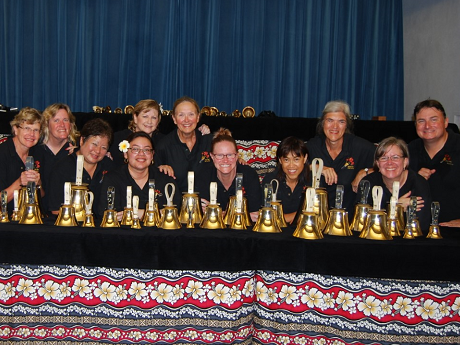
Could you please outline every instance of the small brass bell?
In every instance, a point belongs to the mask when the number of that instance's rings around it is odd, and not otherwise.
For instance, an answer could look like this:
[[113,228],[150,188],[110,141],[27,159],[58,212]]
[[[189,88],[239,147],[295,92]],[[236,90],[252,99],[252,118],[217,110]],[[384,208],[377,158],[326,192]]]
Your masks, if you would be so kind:
[[[165,193],[167,201],[167,205],[162,209],[162,213],[160,221],[158,225],[159,228],[170,230],[181,229],[181,224],[179,220],[178,212],[177,208],[173,204],[173,198],[175,191],[175,187],[173,183],[168,183],[165,187]],[[168,187],[171,186],[171,193],[168,192]]]
[[151,178],[149,181],[149,200],[145,208],[143,219],[143,225],[146,227],[152,227],[158,225],[160,220],[160,214],[157,201],[156,203],[155,181]]
[[383,193],[383,188],[380,186],[374,186],[372,190],[373,200],[374,205],[372,210],[369,210],[365,226],[358,237],[373,240],[393,240],[389,232],[386,212],[380,209],[381,205],[381,201]]
[[329,211],[329,215],[327,223],[323,232],[324,234],[336,236],[353,236],[349,226],[348,217],[347,212],[342,208],[343,200],[344,189],[343,185],[337,185],[336,190],[335,208],[334,208]]
[[107,209],[104,212],[102,221],[100,225],[100,227],[109,228],[116,227],[120,227],[120,225],[117,218],[117,213],[115,209],[114,208],[115,192],[115,188],[113,186],[109,186],[107,191],[107,195],[108,205]]
[[85,202],[85,216],[84,220],[82,224],[82,227],[95,227],[94,219],[93,216],[92,211],[92,207],[94,199],[94,194],[90,191],[86,191],[84,196]]
[[[253,225],[249,215],[247,203],[247,199],[243,195],[242,189],[243,189],[243,173],[237,173],[235,180],[235,185],[236,195],[238,195],[238,191],[241,191],[242,200],[241,211],[243,214],[243,220],[246,227]],[[237,196],[231,196],[228,202],[224,218],[224,223],[231,226],[233,215],[236,211],[237,205]]]
[[416,216],[417,202],[417,197],[415,196],[411,196],[410,199],[410,203],[408,207],[407,208],[407,221],[405,229],[405,232],[407,232],[411,234],[406,236],[406,234],[402,237],[405,238],[411,238],[411,236],[418,237],[423,236],[418,219]]
[[14,199],[13,197],[14,203],[14,207],[13,212],[11,217],[11,221],[19,221],[20,217],[19,216],[19,190],[14,190]]
[[[200,223],[202,219],[201,203],[197,193],[194,192],[194,172],[189,170],[188,175],[188,192],[183,195],[182,200],[181,209],[179,218],[181,223],[186,224],[191,224]],[[193,218],[189,221],[190,216]],[[190,225],[189,228],[194,226]]]
[[360,199],[359,203],[355,205],[354,216],[350,228],[354,231],[361,232],[364,227],[368,212],[371,207],[367,202],[367,200],[370,188],[370,182],[366,180],[361,180],[358,187],[358,195],[360,195]]
[[390,198],[390,202],[388,206],[388,210],[387,213],[389,214],[388,221],[388,228],[389,232],[392,237],[396,237],[401,236],[401,233],[400,233],[402,229],[400,225],[399,220],[397,217],[397,201],[397,197],[393,196]]
[[24,210],[19,221],[19,224],[43,224],[42,217],[38,204],[35,202],[36,198],[36,186],[35,182],[28,182],[27,187],[27,201],[24,206]]
[[54,224],[56,226],[78,226],[77,220],[75,216],[75,210],[71,202],[71,182],[65,182],[64,187],[64,204],[61,205],[58,216]]
[[140,229],[141,227],[139,218],[138,214],[139,206],[139,198],[136,194],[134,197],[133,195],[133,220],[131,226],[132,229]]
[[272,185],[270,184],[266,184],[264,189],[265,195],[265,206],[260,209],[258,218],[253,228],[253,231],[257,232],[278,233],[282,232],[276,217],[275,211],[271,205],[272,196],[273,192]]
[[297,226],[293,234],[294,237],[310,240],[322,239],[324,237],[322,233],[318,228],[317,215],[313,211],[313,206],[315,193],[315,189],[310,187],[306,191],[306,210],[301,213]]
[[124,207],[121,223],[121,225],[126,226],[131,226],[133,222],[134,212],[133,214],[132,201],[132,186],[127,186],[126,201],[126,207]]
[[442,237],[440,233],[440,229],[438,221],[439,217],[440,209],[440,203],[435,201],[433,201],[431,205],[431,210],[432,220],[427,237],[427,238],[434,239],[442,239]]
[[244,201],[242,190],[237,190],[236,192],[235,203],[235,207],[233,212],[231,215],[229,227],[232,229],[241,230],[245,230],[247,229],[245,217],[245,214],[242,209],[243,209],[243,199]]
[[217,182],[210,182],[210,202],[207,206],[202,220],[200,224],[200,228],[213,229],[223,229],[226,227],[224,223],[222,214],[222,210],[217,203]]
[[0,221],[1,223],[5,223],[9,222],[8,212],[7,207],[8,202],[7,197],[7,192],[8,191],[4,190],[2,191],[1,192],[1,210]]

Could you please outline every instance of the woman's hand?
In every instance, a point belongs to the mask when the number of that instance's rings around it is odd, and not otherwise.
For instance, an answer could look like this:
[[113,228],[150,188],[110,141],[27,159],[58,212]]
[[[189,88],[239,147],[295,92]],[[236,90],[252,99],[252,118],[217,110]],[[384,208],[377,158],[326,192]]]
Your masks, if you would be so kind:
[[257,211],[255,212],[250,212],[250,214],[249,214],[252,221],[255,222],[257,221],[259,214],[259,212]]
[[34,183],[38,186],[41,185],[40,173],[34,170],[26,170],[28,171],[23,171],[20,176],[20,183],[22,186],[26,186],[28,182],[36,182]]
[[[78,146],[75,146],[69,145],[69,147],[65,150],[69,151],[69,155],[73,153],[76,148],[78,148]],[[109,157],[109,158],[113,159],[110,157]]]
[[175,179],[176,179],[175,174],[174,176],[174,171],[172,167],[168,165],[161,165],[157,168],[159,168],[160,172],[162,172],[167,175]]
[[[398,199],[398,203],[402,204],[405,212],[410,204],[410,199],[411,191],[409,191],[409,192],[405,194]],[[420,211],[424,206],[424,200],[421,198],[423,197],[418,196],[417,199],[417,206],[416,211]]]
[[363,169],[360,170],[355,177],[351,184],[352,184],[352,189],[356,194],[358,190],[359,183],[363,177],[367,176],[367,174],[373,172],[373,170],[371,167],[367,172]]
[[422,176],[427,180],[431,177],[431,175],[435,173],[437,171],[434,169],[430,169],[432,170],[425,168],[421,168],[418,172],[418,174]]
[[210,129],[206,124],[202,124],[198,129],[201,133],[203,135],[211,134],[210,133]]
[[439,224],[440,226],[449,227],[460,227],[460,219],[455,219],[457,220],[452,220],[447,222],[443,222]]
[[203,213],[204,213],[206,208],[209,204],[209,201],[205,199],[201,198],[201,205]]
[[338,180],[338,177],[334,169],[329,167],[323,167],[322,175],[324,176],[326,184],[330,185],[335,184],[337,184]]

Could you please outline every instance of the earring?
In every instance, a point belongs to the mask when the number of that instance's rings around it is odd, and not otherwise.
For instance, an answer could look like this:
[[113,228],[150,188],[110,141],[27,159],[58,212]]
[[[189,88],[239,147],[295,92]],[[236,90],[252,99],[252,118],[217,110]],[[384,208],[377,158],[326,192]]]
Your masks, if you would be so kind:
[[154,160],[152,158],[151,165],[154,165]]
[[128,159],[126,158],[124,158],[124,163],[128,163]]

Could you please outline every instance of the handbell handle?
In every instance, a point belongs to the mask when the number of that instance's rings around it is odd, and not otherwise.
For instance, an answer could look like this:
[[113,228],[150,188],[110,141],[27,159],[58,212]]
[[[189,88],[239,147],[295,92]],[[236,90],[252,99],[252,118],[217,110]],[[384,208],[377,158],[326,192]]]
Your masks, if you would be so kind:
[[342,209],[344,192],[344,186],[342,185],[337,185],[336,190],[335,208],[338,209]]
[[390,196],[390,219],[395,219],[396,217],[396,207],[398,199],[396,197],[392,196],[391,198]]
[[269,184],[265,184],[264,191],[264,206],[266,207],[270,207],[271,205],[273,190],[272,184],[271,183]]
[[89,191],[86,191],[85,194],[84,199],[85,197],[85,202],[86,206],[85,207],[85,211],[87,215],[91,214],[92,210],[92,206],[94,201],[94,196],[93,192]]
[[[173,183],[167,183],[165,187],[165,194],[167,202],[167,206],[169,206],[169,207],[173,206],[173,199],[175,192],[175,187]],[[169,187],[171,187],[171,193],[169,193],[168,188]]]
[[373,209],[376,210],[380,210],[381,206],[381,202],[383,194],[383,188],[380,186],[374,186],[372,190],[373,202]]
[[213,205],[217,205],[217,182],[210,182],[210,204]]
[[358,189],[359,189],[360,201],[361,204],[367,204],[367,201],[370,189],[370,183],[368,180],[364,180],[362,179],[359,184]]
[[319,158],[315,158],[312,162],[312,187],[316,189],[317,188],[319,188],[321,176],[323,168],[323,160]]
[[107,197],[108,205],[107,209],[109,210],[113,210],[114,209],[115,193],[115,187],[111,186],[109,186],[107,190]]
[[27,184],[27,192],[29,200],[29,203],[33,203],[35,201],[35,197],[36,183],[32,181],[29,181]]
[[33,156],[27,156],[25,162],[25,169],[26,171],[31,170],[35,169],[34,168],[34,160]]
[[314,208],[315,190],[314,188],[310,187],[308,187],[306,193],[306,212],[313,212]]
[[7,214],[7,195],[8,195],[6,190],[2,190],[1,193],[1,206],[2,212],[3,214]]
[[433,201],[431,205],[432,225],[438,225],[440,209],[440,203],[436,201]]
[[395,197],[396,197],[397,200],[399,196],[400,185],[400,182],[398,181],[394,181],[393,184],[392,196]]
[[[277,192],[279,187],[279,183],[277,179],[272,179],[270,183],[272,184],[273,192],[272,197],[272,201],[276,201],[277,199]],[[276,187],[273,186],[276,185]]]

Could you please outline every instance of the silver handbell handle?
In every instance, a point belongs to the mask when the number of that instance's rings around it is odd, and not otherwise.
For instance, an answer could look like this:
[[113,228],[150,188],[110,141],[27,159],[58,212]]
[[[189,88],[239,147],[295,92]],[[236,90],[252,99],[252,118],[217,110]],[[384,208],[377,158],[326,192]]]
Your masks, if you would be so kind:
[[[277,199],[277,194],[279,186],[279,183],[277,179],[272,179],[270,183],[271,183],[273,188],[272,199],[272,201],[276,201]],[[275,184],[276,186],[277,187],[273,187]]]
[[337,209],[342,209],[344,192],[344,186],[342,185],[337,185],[336,190],[335,207]]
[[432,225],[439,225],[439,219],[440,207],[440,203],[436,201],[433,201],[431,205]]
[[[173,207],[173,199],[175,192],[175,187],[173,183],[167,183],[165,187],[165,194],[167,202],[167,206],[171,207],[172,205]],[[171,187],[171,193],[168,192],[168,187]]]
[[381,202],[383,194],[383,188],[380,186],[374,186],[372,190],[373,202],[373,209],[376,210],[380,210],[381,206]]
[[92,207],[94,200],[94,196],[93,192],[89,191],[86,191],[84,196],[85,200],[85,213],[88,215],[92,213]]
[[107,197],[108,205],[107,209],[109,210],[113,210],[114,209],[115,193],[115,187],[111,186],[109,186],[107,190]]
[[2,212],[3,214],[7,214],[7,195],[8,195],[6,190],[2,190],[1,193],[1,206]]
[[358,187],[359,191],[359,195],[361,196],[360,201],[361,204],[367,204],[367,201],[370,189],[370,182],[367,180],[363,180],[363,178],[360,182]]
[[33,156],[27,156],[26,158],[25,165],[25,169],[26,171],[31,170],[35,169],[34,168],[34,160]]
[[317,188],[319,188],[321,176],[323,169],[323,160],[319,158],[315,158],[312,162],[312,187],[316,189]]

